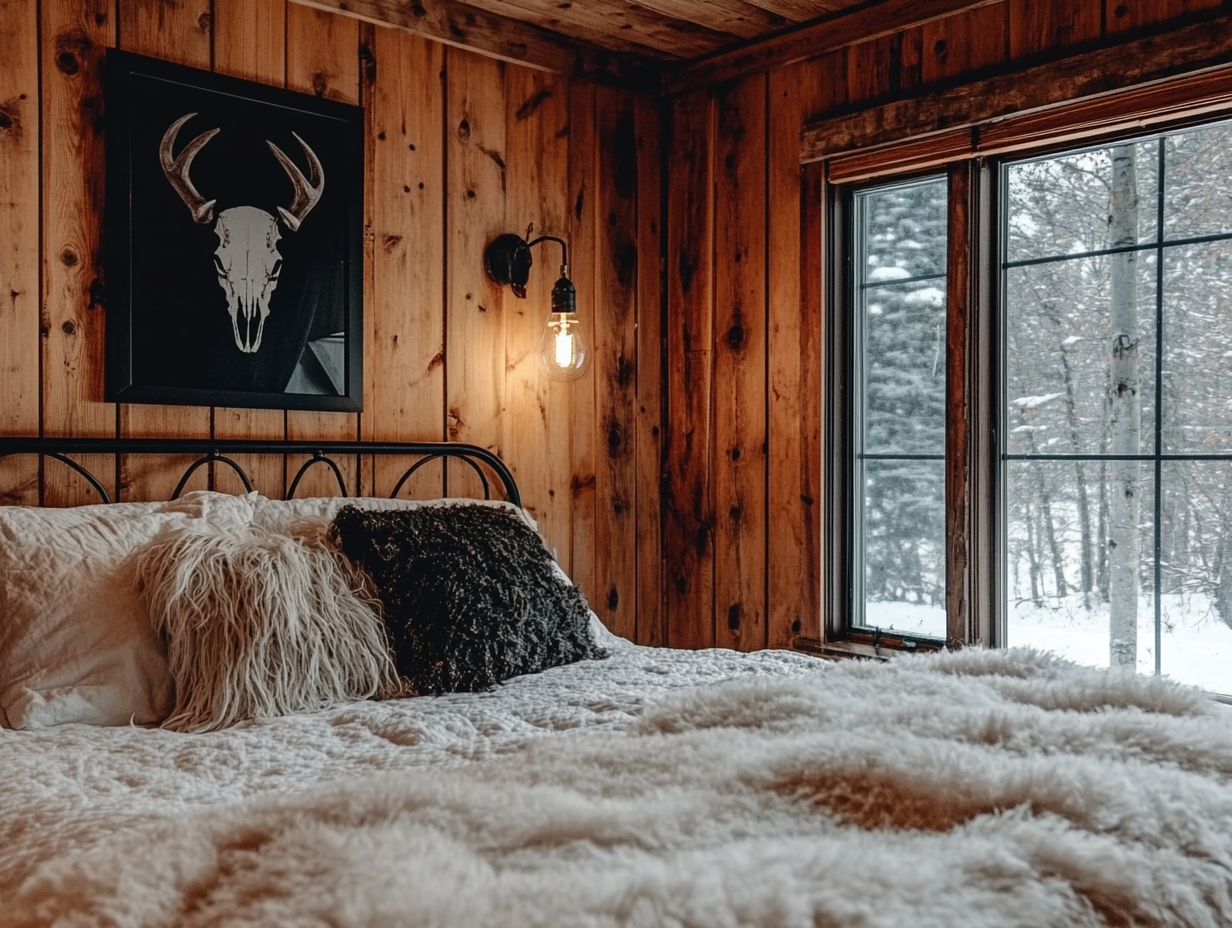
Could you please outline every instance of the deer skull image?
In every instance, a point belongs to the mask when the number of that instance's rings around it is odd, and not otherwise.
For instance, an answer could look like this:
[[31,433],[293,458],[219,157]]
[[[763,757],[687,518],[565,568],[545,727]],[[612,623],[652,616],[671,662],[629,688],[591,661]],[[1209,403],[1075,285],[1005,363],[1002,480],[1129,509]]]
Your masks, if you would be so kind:
[[215,264],[219,283],[225,293],[236,345],[242,353],[255,353],[260,349],[265,322],[270,312],[270,300],[277,285],[283,259],[276,246],[281,236],[280,223],[291,232],[297,231],[324,191],[324,172],[318,157],[300,137],[292,133],[302,148],[310,166],[310,179],[271,141],[266,143],[291,180],[295,193],[289,208],[278,207],[278,217],[252,206],[241,206],[224,210],[214,219],[215,200],[206,200],[193,185],[189,173],[193,159],[220,130],[213,129],[199,135],[174,158],[173,149],[178,132],[197,113],[188,113],[171,124],[163,136],[160,147],[160,163],[169,182],[187,206],[194,221],[203,225],[213,221],[219,244],[215,252]]

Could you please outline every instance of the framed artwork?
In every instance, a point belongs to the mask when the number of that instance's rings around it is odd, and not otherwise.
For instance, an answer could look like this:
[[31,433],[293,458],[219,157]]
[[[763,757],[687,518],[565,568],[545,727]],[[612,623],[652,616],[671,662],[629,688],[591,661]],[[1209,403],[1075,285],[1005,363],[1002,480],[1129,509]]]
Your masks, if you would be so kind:
[[362,408],[362,313],[363,109],[353,106],[110,49],[106,61],[107,245],[107,399],[120,402],[351,411]]

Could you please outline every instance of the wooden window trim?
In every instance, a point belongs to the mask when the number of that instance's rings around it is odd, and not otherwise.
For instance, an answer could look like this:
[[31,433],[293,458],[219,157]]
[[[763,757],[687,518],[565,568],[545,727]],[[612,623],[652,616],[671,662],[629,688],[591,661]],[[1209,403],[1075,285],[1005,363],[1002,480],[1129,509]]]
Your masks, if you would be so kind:
[[1139,134],[1174,123],[1217,118],[1232,109],[1232,15],[1226,15],[1160,36],[1153,36],[859,111],[825,118],[804,126],[801,136],[801,163],[827,160],[831,183],[856,182],[884,175],[934,168],[962,158],[997,155],[1048,145],[1072,145],[1086,138]]
[[[816,158],[818,141],[835,119],[807,126],[802,136],[802,182],[802,281],[819,274],[821,286],[802,287],[802,299],[823,299],[823,469],[826,474],[822,540],[822,641],[800,641],[799,646],[835,655],[873,656],[902,647],[890,634],[875,643],[850,626],[850,515],[849,420],[850,323],[846,293],[850,283],[850,223],[841,191],[854,184],[946,170],[949,180],[949,247],[947,274],[950,284],[947,319],[946,477],[947,645],[999,645],[1004,627],[999,539],[1001,505],[995,428],[999,400],[997,309],[998,280],[996,254],[998,157],[1013,154],[1040,153],[1218,120],[1232,115],[1232,63],[1210,68],[1200,55],[1193,64],[1201,70],[1146,85],[1044,105],[1027,112],[998,115],[923,137]],[[1148,46],[1149,59],[1132,66],[1130,75],[1154,73],[1180,49],[1192,51],[1196,40],[1191,29],[1160,52],[1158,38],[1130,44]],[[858,114],[881,133],[893,130],[896,103]],[[1056,63],[1028,70],[1028,92],[1056,83]],[[1219,46],[1225,62],[1232,51],[1232,17],[1222,17],[1228,26],[1203,47]],[[1067,59],[1060,73],[1071,73],[1074,60],[1102,60],[1108,49]],[[969,85],[976,98],[1002,78]],[[982,98],[978,104],[995,110],[999,102]],[[1133,53],[1119,45],[1117,55]]]

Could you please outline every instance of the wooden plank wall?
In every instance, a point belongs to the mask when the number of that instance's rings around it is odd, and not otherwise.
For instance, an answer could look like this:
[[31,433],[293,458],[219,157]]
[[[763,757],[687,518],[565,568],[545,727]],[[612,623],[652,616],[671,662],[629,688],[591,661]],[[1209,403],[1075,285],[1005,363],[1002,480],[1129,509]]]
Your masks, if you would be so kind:
[[1221,0],[1120,0],[1116,3],[1076,3],[1069,0],[1005,0],[994,4],[667,101],[666,322],[668,326],[665,530],[667,578],[667,642],[682,647],[728,646],[746,649],[789,646],[795,635],[819,637],[821,532],[821,330],[819,281],[801,280],[799,135],[802,124],[829,113],[856,111],[956,81],[1010,71],[1074,49],[1100,47],[1188,23],[1227,8]]
[[[467,441],[488,447],[508,461],[553,550],[613,630],[651,642],[663,641],[660,542],[660,125],[658,101],[495,61],[398,31],[276,0],[0,0],[0,433],[21,435],[233,437]],[[101,67],[109,46],[363,105],[366,109],[365,411],[361,415],[108,404],[102,401],[105,304],[102,228],[104,148]],[[597,359],[586,379],[572,386],[550,384],[536,368],[535,353],[560,259],[554,248],[538,248],[527,301],[491,286],[482,270],[482,248],[497,232],[524,231],[532,221],[536,231],[569,239],[581,310],[596,341]],[[16,457],[0,462],[0,503],[64,505],[96,501],[80,479],[56,463]],[[173,460],[89,461],[123,500],[165,498],[181,471]],[[348,493],[387,494],[403,468],[395,462],[344,462]],[[273,456],[245,462],[259,491],[280,497],[300,461]],[[438,467],[417,474],[413,496],[474,491],[469,476]],[[318,466],[298,494],[334,493],[332,474]],[[202,468],[196,485],[235,490],[237,481],[221,466],[212,478]]]

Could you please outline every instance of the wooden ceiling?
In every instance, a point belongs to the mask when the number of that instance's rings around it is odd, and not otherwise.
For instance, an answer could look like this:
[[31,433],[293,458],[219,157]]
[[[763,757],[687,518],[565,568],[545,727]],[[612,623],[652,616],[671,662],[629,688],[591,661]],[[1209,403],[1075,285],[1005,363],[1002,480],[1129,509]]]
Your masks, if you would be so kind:
[[637,0],[466,0],[466,4],[621,53],[630,53],[665,62],[676,62],[720,51],[855,4],[859,0]]
[[677,93],[890,33],[996,0],[635,0],[292,0],[299,3],[397,27],[450,44],[509,61],[656,94]]

